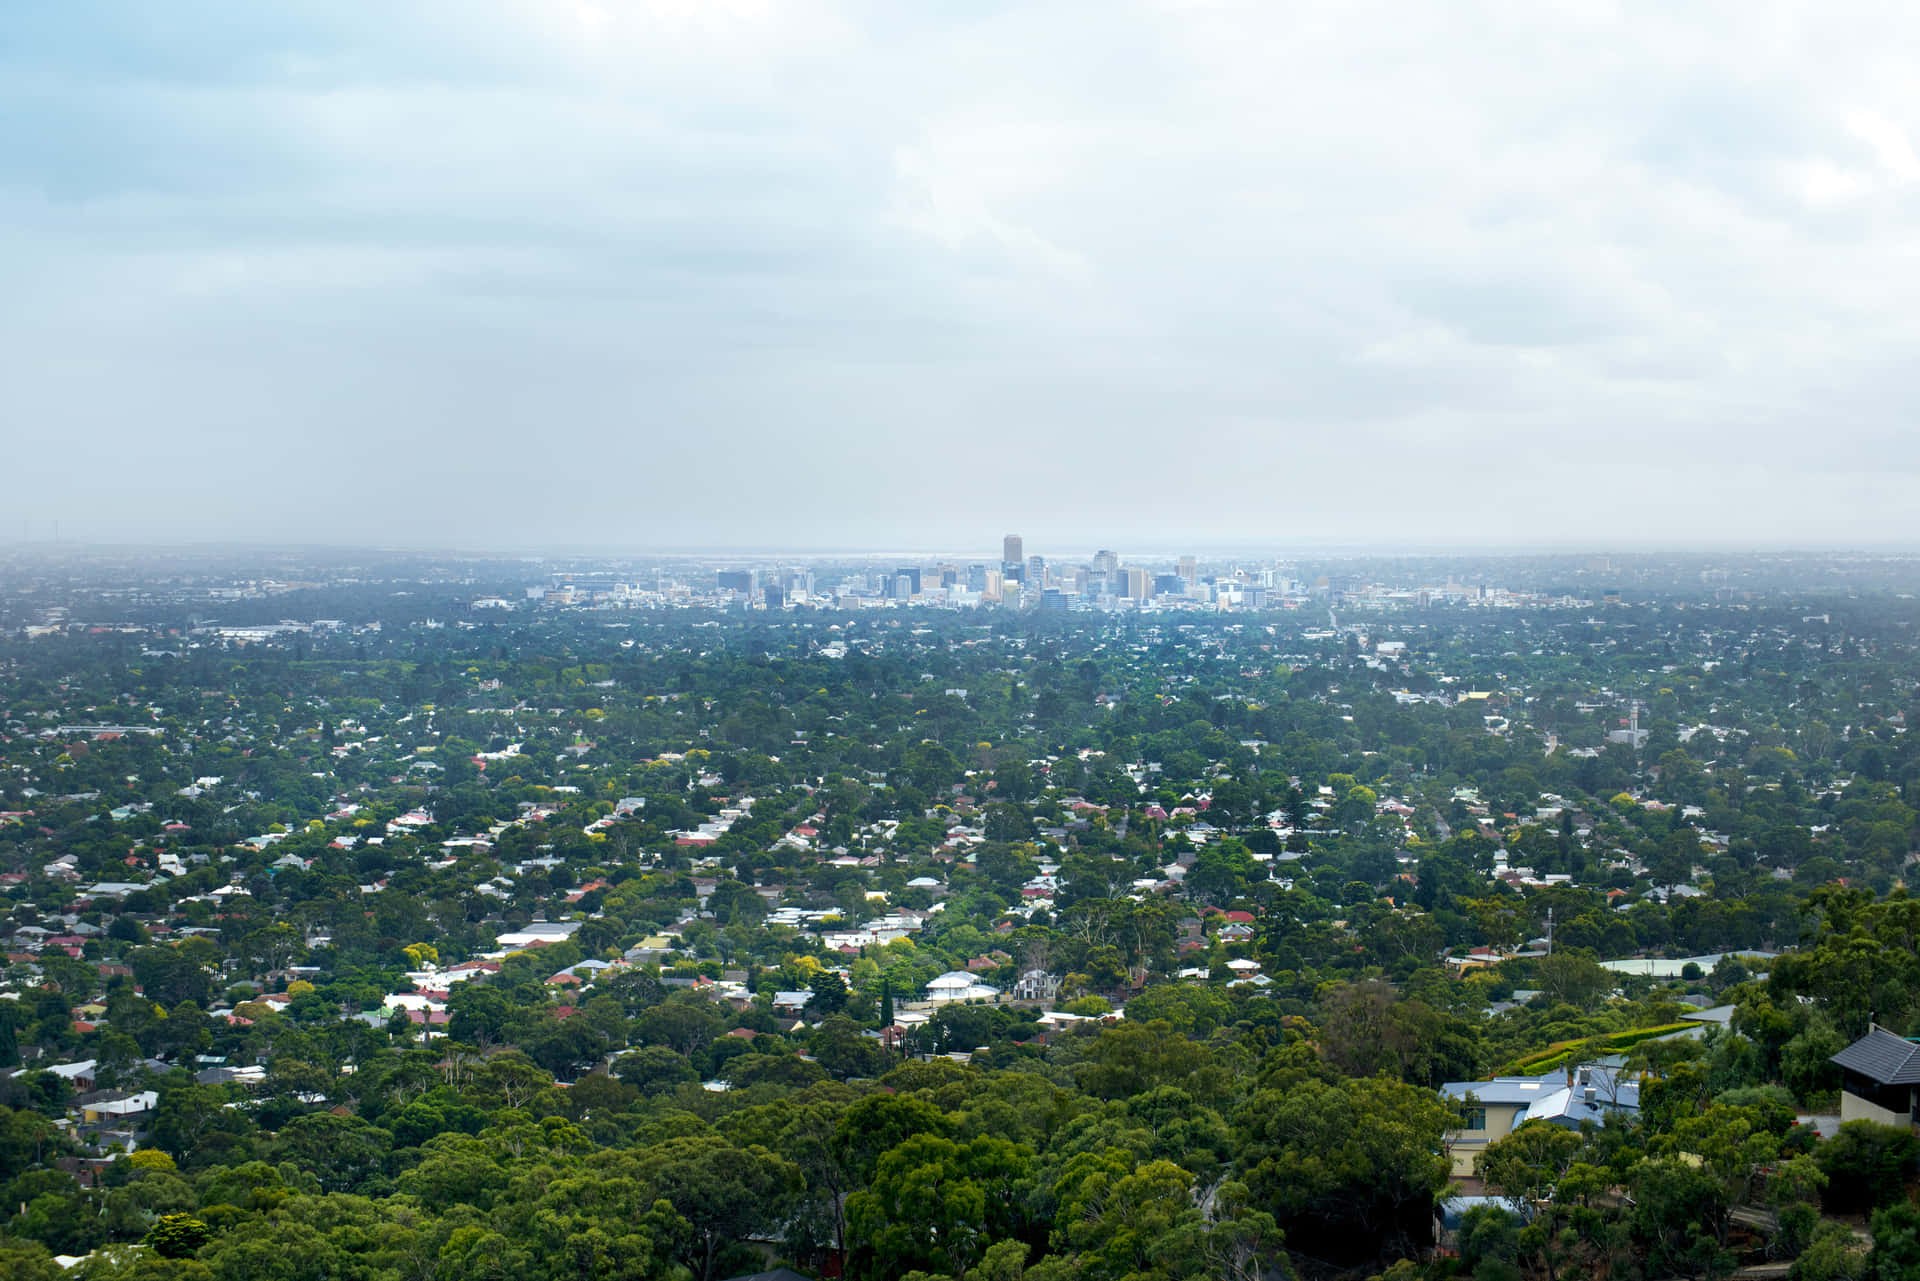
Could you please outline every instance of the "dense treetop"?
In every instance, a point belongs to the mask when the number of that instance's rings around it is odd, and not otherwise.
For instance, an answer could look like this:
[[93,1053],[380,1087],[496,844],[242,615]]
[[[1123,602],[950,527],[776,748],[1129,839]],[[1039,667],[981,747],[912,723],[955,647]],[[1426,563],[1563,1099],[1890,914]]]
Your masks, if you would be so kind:
[[[333,577],[272,602],[279,615],[340,618],[240,645],[158,599],[92,594],[66,627],[0,637],[0,879],[7,957],[0,1029],[1,1260],[17,1276],[728,1277],[779,1259],[871,1277],[1417,1275],[1722,1275],[1743,1255],[1802,1258],[1807,1276],[1896,1267],[1915,1237],[1912,1135],[1855,1125],[1822,1142],[1799,1119],[1836,1110],[1835,1053],[1870,1025],[1920,1033],[1920,912],[1904,890],[1915,841],[1920,605],[1844,564],[1798,590],[1780,566],[1753,566],[1739,595],[1676,572],[1592,609],[1097,615],[899,610],[468,610],[481,585],[423,572],[417,590]],[[1530,1126],[1488,1152],[1484,1183],[1519,1209],[1475,1211],[1449,1258],[1430,1258],[1459,1112],[1435,1086],[1619,1052],[1646,1078],[1640,1114],[1582,1132]],[[1708,955],[1675,980],[1619,975],[1601,960]],[[1660,1040],[1701,1004],[1732,1006],[1724,1031]],[[1813,1207],[1870,1215],[1871,1252]],[[7,596],[7,619],[45,616],[40,589]],[[90,1255],[79,1273],[55,1274],[50,1254]],[[982,990],[940,1001],[956,971]]]

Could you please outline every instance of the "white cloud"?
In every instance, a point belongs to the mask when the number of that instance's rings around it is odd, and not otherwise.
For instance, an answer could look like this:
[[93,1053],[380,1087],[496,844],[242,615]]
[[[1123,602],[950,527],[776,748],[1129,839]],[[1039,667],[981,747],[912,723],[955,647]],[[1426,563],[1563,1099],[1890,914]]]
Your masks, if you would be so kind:
[[1846,122],[1849,129],[1871,148],[1879,166],[1889,178],[1907,183],[1920,176],[1920,162],[1905,131],[1892,121],[1870,111],[1856,111],[1848,114]]
[[[1614,537],[1624,511],[1643,537],[1911,538],[1916,531],[1882,479],[1920,464],[1909,430],[1920,282],[1915,103],[1902,51],[1920,18],[1860,4],[1554,5],[1081,0],[926,9],[871,0],[448,0],[396,9],[184,0],[166,26],[89,5],[39,9],[0,53],[0,338],[15,357],[0,412],[22,428],[11,461],[38,516],[52,517],[72,483],[74,439],[101,443],[87,492],[127,497],[164,483],[180,502],[93,506],[100,534],[214,534],[269,467],[283,491],[247,519],[278,534],[326,535],[342,509],[328,469],[285,466],[316,451],[383,458],[394,476],[363,478],[353,522],[370,536],[955,542],[974,532],[1158,528],[1224,535]],[[473,487],[526,491],[497,513],[471,502]],[[530,439],[580,465],[529,469]],[[467,484],[457,497],[416,480],[439,473]],[[674,468],[726,484],[657,484]]]

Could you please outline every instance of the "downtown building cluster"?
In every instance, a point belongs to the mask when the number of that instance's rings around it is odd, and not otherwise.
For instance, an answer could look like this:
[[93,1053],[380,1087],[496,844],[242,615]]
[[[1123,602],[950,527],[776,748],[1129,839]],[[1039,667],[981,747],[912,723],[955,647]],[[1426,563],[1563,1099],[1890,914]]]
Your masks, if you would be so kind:
[[1101,548],[1084,560],[1029,554],[1023,537],[1009,533],[1003,540],[999,562],[946,558],[855,567],[832,579],[819,570],[799,567],[768,569],[723,568],[715,571],[715,588],[739,603],[770,608],[807,604],[852,608],[909,605],[960,608],[991,606],[1062,612],[1076,610],[1116,611],[1171,608],[1262,609],[1308,601],[1312,589],[1273,564],[1206,566],[1193,554],[1132,564],[1115,551]]

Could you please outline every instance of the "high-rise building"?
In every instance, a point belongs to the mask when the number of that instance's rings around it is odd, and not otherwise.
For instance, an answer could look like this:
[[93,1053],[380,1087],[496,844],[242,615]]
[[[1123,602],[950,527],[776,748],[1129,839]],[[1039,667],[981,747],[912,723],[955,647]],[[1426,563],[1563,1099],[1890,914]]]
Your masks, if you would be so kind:
[[1025,576],[1025,567],[1022,538],[1018,535],[1006,535],[1003,541],[1003,559],[1001,565],[1001,571],[1004,582],[1008,584],[1022,582]]
[[901,567],[895,571],[895,581],[897,585],[903,578],[910,585],[906,593],[897,593],[905,597],[918,596],[922,591],[921,578],[921,570],[917,567]]
[[1195,556],[1187,555],[1179,557],[1178,566],[1178,574],[1189,587],[1198,581],[1197,568],[1197,560]]
[[1025,576],[1023,581],[1030,590],[1039,591],[1046,585],[1045,560],[1043,556],[1035,555],[1027,558],[1025,566]]
[[1142,602],[1148,600],[1151,592],[1151,579],[1145,568],[1131,567],[1121,571],[1125,581],[1125,594],[1135,601]]
[[1108,548],[1096,551],[1091,563],[1091,568],[1096,575],[1106,576],[1115,573],[1119,566],[1118,554]]
[[986,591],[988,570],[984,564],[973,564],[968,566],[966,578],[966,586],[968,591],[977,593]]

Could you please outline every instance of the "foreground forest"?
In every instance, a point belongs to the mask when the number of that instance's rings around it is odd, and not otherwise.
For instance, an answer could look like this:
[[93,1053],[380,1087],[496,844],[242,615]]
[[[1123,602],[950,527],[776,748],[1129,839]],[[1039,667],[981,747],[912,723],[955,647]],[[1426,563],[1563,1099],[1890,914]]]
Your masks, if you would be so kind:
[[[893,610],[467,610],[471,586],[421,581],[404,597],[361,583],[323,589],[331,624],[238,644],[147,604],[71,604],[73,626],[0,640],[0,877],[7,959],[0,1025],[0,1275],[25,1278],[728,1278],[774,1266],[862,1279],[1717,1277],[1773,1260],[1810,1279],[1920,1276],[1919,1149],[1910,1126],[1841,1123],[1839,1052],[1873,1027],[1920,1034],[1920,902],[1907,897],[1920,797],[1918,605],[1899,591],[1663,591],[1593,608],[1096,616]],[[1490,1145],[1465,1185],[1449,1152],[1469,1116],[1440,1086],[1606,1063],[1639,1082],[1638,1105],[1574,1127],[1537,1120]],[[1678,966],[1603,966],[1632,958],[1703,958]],[[1436,1215],[1462,1189],[1492,1199]]]

